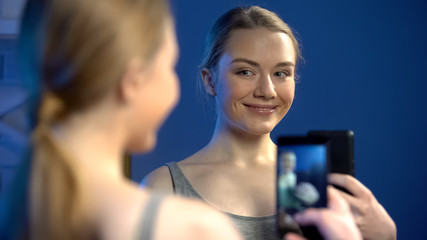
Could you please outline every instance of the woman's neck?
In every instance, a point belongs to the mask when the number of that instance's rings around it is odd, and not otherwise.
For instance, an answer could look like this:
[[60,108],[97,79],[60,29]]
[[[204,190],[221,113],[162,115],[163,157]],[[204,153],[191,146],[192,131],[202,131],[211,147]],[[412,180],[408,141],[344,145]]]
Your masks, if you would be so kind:
[[211,156],[215,156],[215,161],[227,161],[240,166],[252,166],[268,164],[275,161],[277,148],[270,138],[270,133],[259,135],[255,135],[244,131],[240,129],[235,128],[222,124],[218,121],[213,135],[209,144],[205,147],[203,151]]
[[[88,170],[90,174],[95,174],[92,176],[104,176],[117,180],[123,178],[122,169],[122,164],[124,141],[124,131],[117,122],[118,118],[114,114],[108,115],[101,108],[96,111],[89,111],[72,115],[62,122],[53,127],[54,136],[65,151],[69,152],[73,161],[78,166]],[[104,116],[110,116],[108,118]]]

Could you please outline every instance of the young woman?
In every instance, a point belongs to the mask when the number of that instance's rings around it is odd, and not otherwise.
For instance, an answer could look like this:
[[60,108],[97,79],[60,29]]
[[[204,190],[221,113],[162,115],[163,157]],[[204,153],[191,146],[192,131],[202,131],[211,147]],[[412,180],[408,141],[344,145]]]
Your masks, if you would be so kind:
[[2,239],[228,239],[240,239],[238,233],[226,217],[199,202],[153,194],[145,189],[141,189],[122,175],[122,160],[125,152],[146,152],[154,147],[158,129],[177,101],[179,94],[178,81],[174,69],[177,56],[177,46],[172,19],[166,0],[29,0],[25,10],[21,35],[23,49],[28,51],[24,60],[26,66],[25,73],[41,73],[32,75],[29,84],[34,88],[40,88],[41,97],[36,128],[33,135],[33,154],[27,163],[31,174],[20,179],[31,179],[21,188],[28,192],[27,202],[29,210],[23,214],[28,216],[28,224],[15,225],[20,221],[13,221],[22,205],[17,206],[15,202],[3,202],[0,220],[3,224],[0,233]]
[[[295,76],[300,54],[298,43],[289,27],[275,14],[259,7],[233,8],[219,18],[210,30],[201,67],[201,75],[206,92],[215,99],[217,114],[216,127],[209,144],[188,158],[177,163],[172,162],[154,171],[144,179],[143,184],[151,188],[199,199],[224,212],[235,222],[245,239],[275,239],[275,172],[277,147],[270,138],[270,133],[286,114],[292,105],[295,89]],[[393,239],[396,235],[394,223],[375,198],[362,184],[352,177],[334,174],[330,177],[330,182],[348,189],[353,195],[342,194],[350,203],[364,238],[369,239]]]

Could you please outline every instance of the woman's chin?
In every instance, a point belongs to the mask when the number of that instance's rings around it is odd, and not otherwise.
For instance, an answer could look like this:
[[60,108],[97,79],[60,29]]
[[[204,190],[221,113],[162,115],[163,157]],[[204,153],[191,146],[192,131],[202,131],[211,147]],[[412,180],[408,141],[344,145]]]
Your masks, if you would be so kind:
[[254,124],[252,123],[250,124],[244,123],[242,124],[234,124],[228,127],[228,129],[232,131],[232,132],[244,134],[244,135],[249,134],[255,136],[260,136],[264,135],[269,134],[271,133],[275,126],[276,125],[259,123]]
[[252,124],[248,126],[248,129],[255,134],[260,135],[268,134],[271,133],[276,126],[277,124],[270,122],[266,122],[264,123]]
[[133,143],[128,147],[128,151],[129,151],[132,153],[147,153],[151,151],[155,148],[157,141],[157,135],[155,134],[149,134],[149,136],[146,136],[139,140]]
[[263,135],[270,134],[274,128],[275,127],[267,126],[263,126],[257,125],[259,126],[247,126],[245,130],[246,132],[251,134],[254,135],[259,136]]
[[272,129],[264,130],[257,130],[259,129],[249,132],[253,134],[253,135],[257,135],[259,136],[269,134],[272,132]]

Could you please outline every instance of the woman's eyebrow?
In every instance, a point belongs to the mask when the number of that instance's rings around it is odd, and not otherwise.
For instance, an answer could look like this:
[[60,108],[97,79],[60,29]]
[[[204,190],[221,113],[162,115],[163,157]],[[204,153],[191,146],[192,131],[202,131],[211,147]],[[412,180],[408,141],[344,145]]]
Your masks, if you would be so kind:
[[254,61],[248,59],[242,58],[235,58],[237,59],[233,59],[231,62],[231,63],[242,62],[246,63],[255,67],[259,67],[260,65],[260,64]]
[[[246,63],[255,67],[259,67],[260,65],[260,64],[252,60],[247,59],[243,58],[236,58],[231,61],[231,63],[241,62]],[[296,65],[292,62],[288,61],[284,62],[280,62],[275,65],[275,67],[293,67]]]
[[295,64],[292,62],[286,61],[288,62],[279,62],[277,65],[276,63],[276,67],[295,67]]

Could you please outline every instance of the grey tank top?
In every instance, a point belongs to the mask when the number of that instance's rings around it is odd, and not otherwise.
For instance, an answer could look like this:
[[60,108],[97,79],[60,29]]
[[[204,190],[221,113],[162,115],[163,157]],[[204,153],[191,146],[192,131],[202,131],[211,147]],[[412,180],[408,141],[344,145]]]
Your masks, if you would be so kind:
[[[253,217],[241,216],[225,212],[224,213],[230,217],[241,234],[244,239],[249,240],[264,240],[262,239],[271,240],[282,239],[277,236],[276,226],[276,217],[275,215],[259,217]],[[182,171],[179,167],[176,162],[165,163],[169,169],[171,176],[173,185],[174,193],[181,196],[198,199],[206,203],[207,203],[199,194],[193,187],[189,181],[185,176]]]
[[164,197],[164,195],[157,193],[152,193],[145,207],[145,210],[143,214],[142,221],[141,230],[137,239],[142,240],[151,240],[153,236],[154,225],[155,225],[158,210]]

